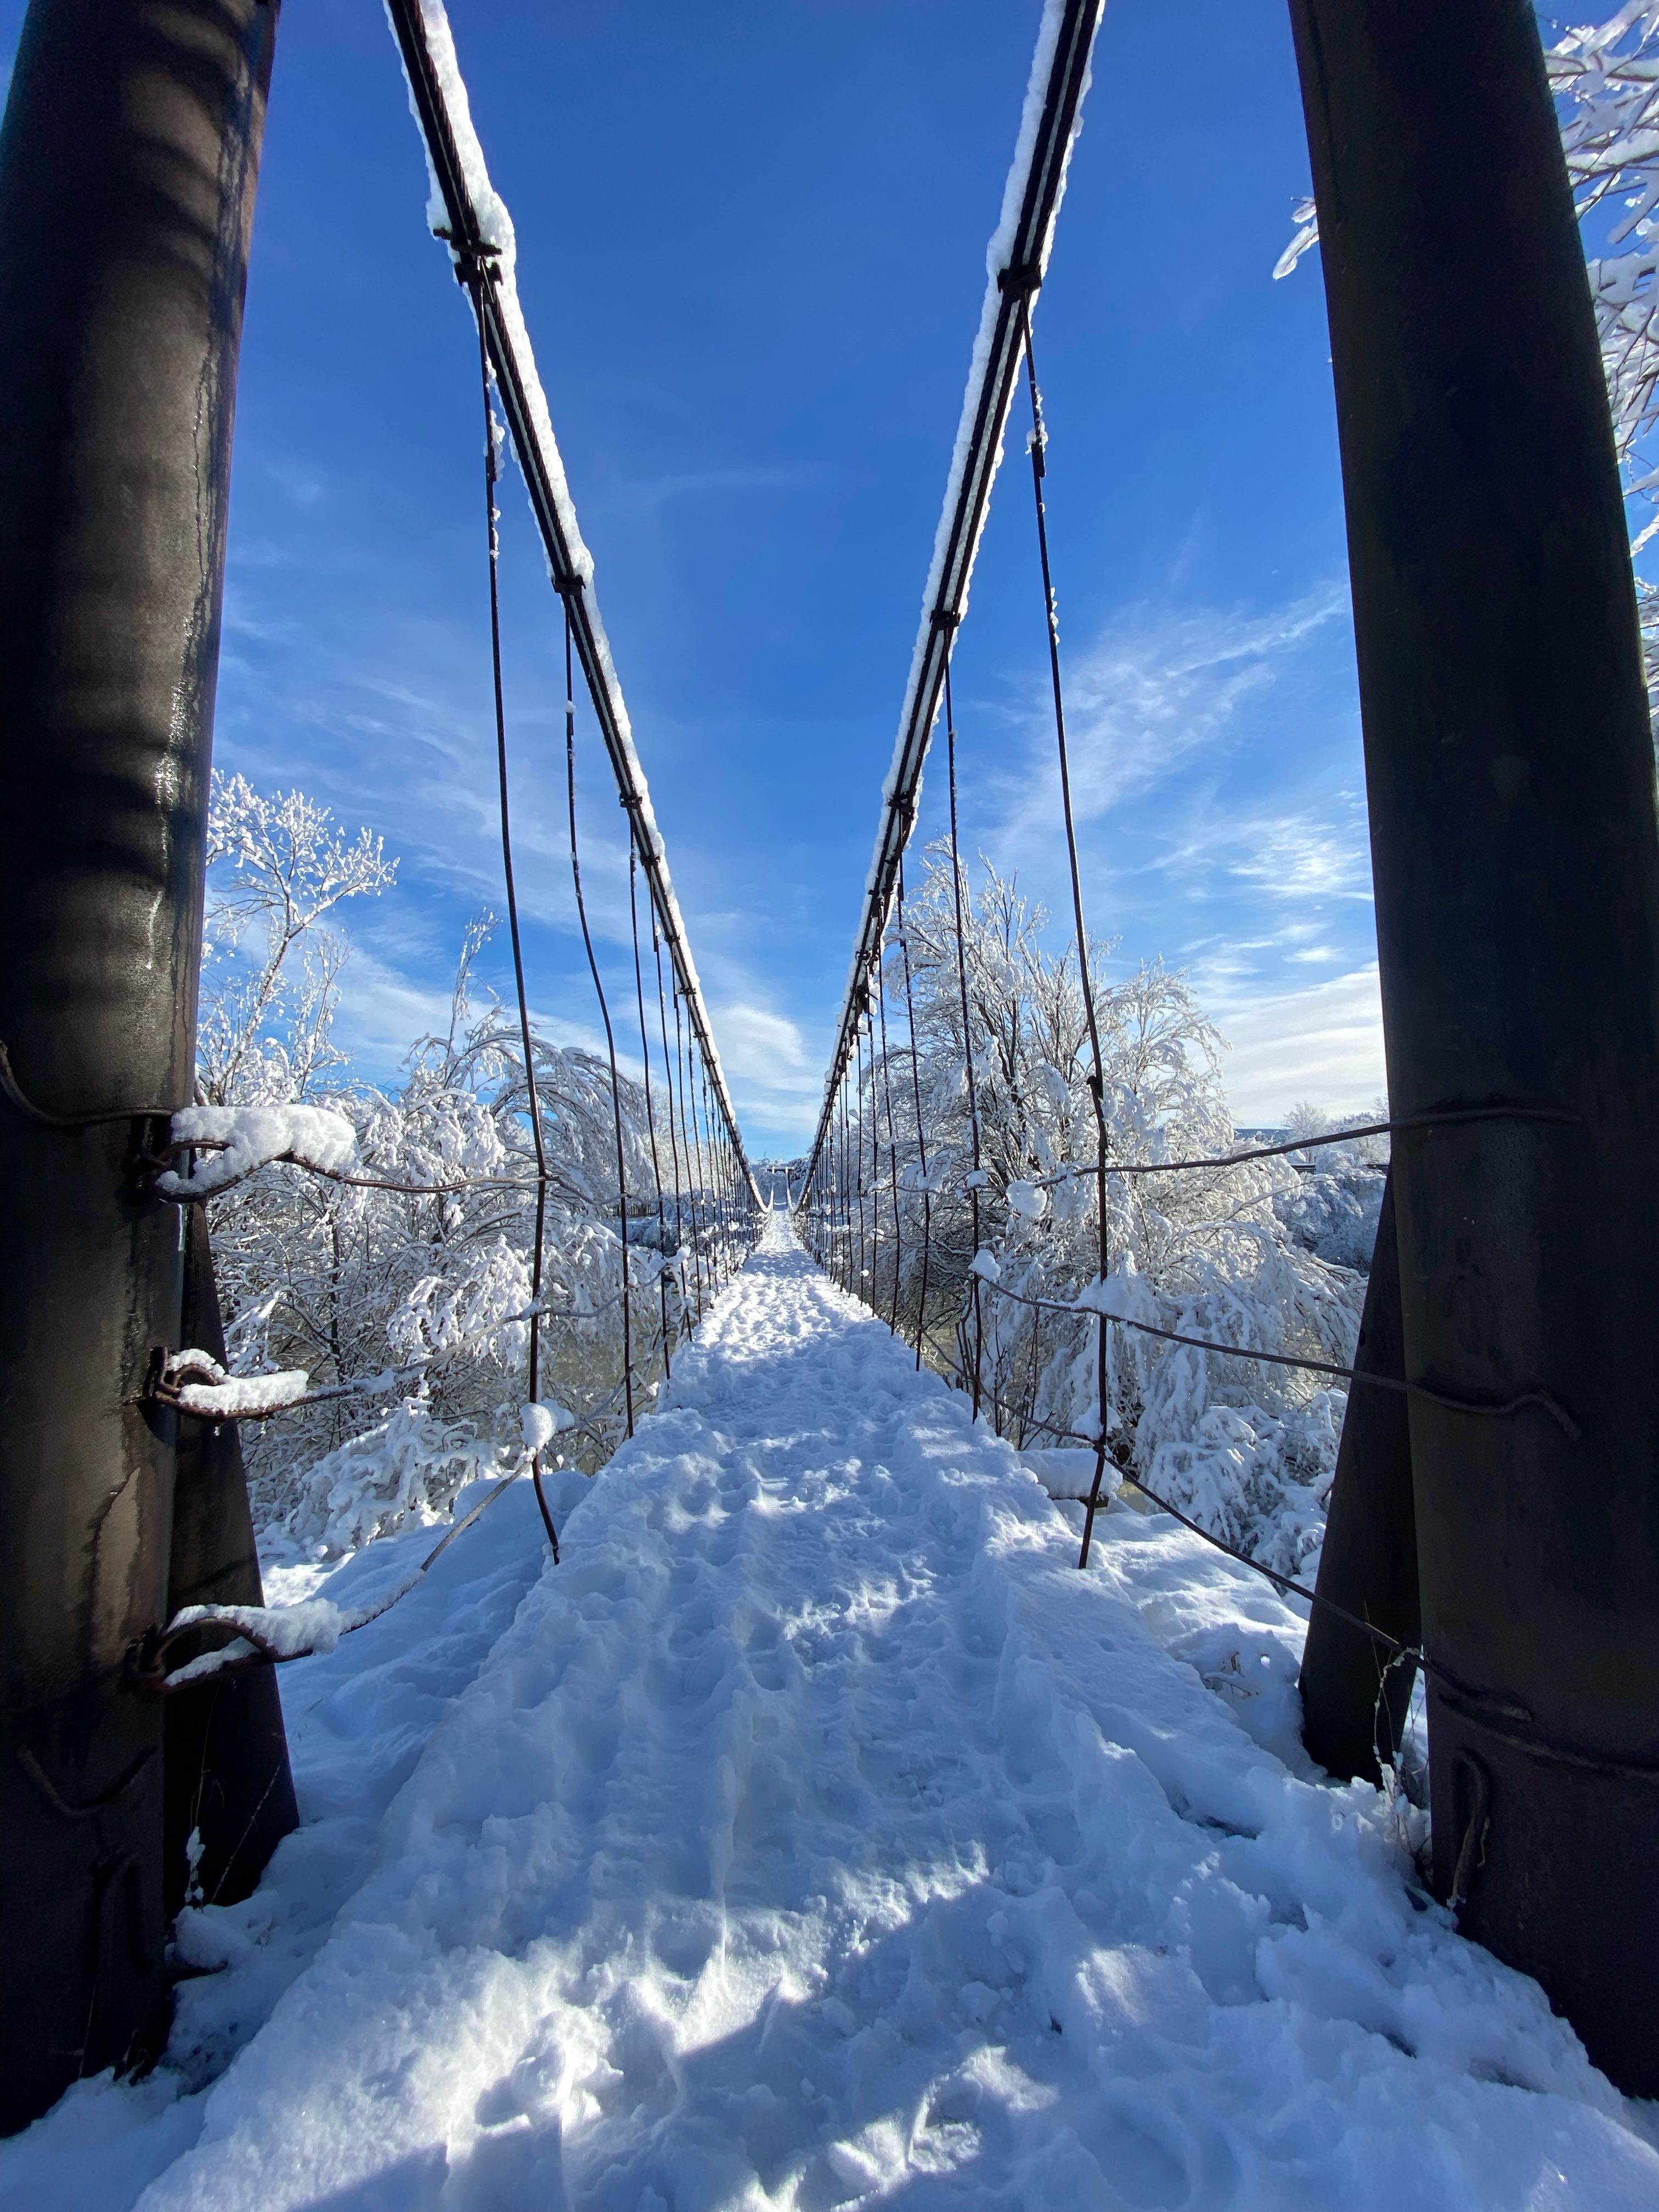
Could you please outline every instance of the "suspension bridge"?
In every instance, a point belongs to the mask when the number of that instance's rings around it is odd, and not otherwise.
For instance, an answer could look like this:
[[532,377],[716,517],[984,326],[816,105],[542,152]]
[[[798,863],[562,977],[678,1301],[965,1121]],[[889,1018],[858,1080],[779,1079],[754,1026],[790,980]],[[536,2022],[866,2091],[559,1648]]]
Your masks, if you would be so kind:
[[[17,799],[0,872],[0,1118],[10,1264],[0,1274],[6,1751],[3,2207],[1659,2203],[1659,2159],[1625,2109],[1658,2091],[1659,1437],[1640,1301],[1659,1194],[1645,1169],[1659,1009],[1659,821],[1629,553],[1581,248],[1534,23],[1481,0],[1433,33],[1460,65],[1420,68],[1425,11],[1293,0],[1326,276],[1352,556],[1391,1097],[1388,1117],[1322,1138],[1194,1145],[1118,1110],[1068,753],[1036,329],[1103,0],[1046,0],[815,1132],[800,1174],[750,1164],[582,540],[491,181],[439,0],[387,0],[433,187],[433,227],[471,315],[497,808],[526,1151],[518,1166],[455,1176],[367,1159],[338,1115],[192,1097],[206,793],[240,313],[278,10],[269,0],[33,0],[0,145],[4,738]],[[466,1189],[517,1193],[531,1220],[521,1450],[449,1514],[363,1547],[324,1588],[260,1574],[238,1431],[247,1421],[408,1389],[437,1357],[315,1389],[305,1372],[240,1375],[227,1352],[205,1208],[253,1177],[286,1174],[440,1202]],[[572,1304],[549,1258],[551,1189],[514,841],[497,500],[510,450],[551,585],[564,690],[568,862],[605,1056],[621,1362],[587,1436],[605,1463],[574,1477],[546,1348],[601,1309]],[[1077,1144],[1049,1147],[988,1048],[957,790],[971,771],[952,661],[999,475],[1029,504],[1031,615],[1050,676]],[[1362,1316],[1328,1299],[1273,1342],[1244,1310],[1165,1310],[1133,1264],[1143,1212],[1322,1146],[1386,1141],[1389,1162]],[[1165,1493],[1125,1409],[1151,1397],[1153,1355],[1346,1405],[1317,1576],[1236,1540]],[[606,994],[582,888],[578,726],[596,733],[628,826],[631,998]],[[914,844],[924,769],[942,769],[948,835],[920,894]],[[924,1093],[924,1028],[945,1038],[948,1138]],[[1045,1219],[1080,1224],[1084,1261],[1057,1266]]]

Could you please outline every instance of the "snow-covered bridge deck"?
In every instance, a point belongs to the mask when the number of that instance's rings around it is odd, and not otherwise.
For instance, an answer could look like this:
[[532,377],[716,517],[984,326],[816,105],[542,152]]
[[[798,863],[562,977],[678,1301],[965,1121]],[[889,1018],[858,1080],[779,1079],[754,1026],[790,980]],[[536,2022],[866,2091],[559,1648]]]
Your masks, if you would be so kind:
[[224,1972],[185,1986],[174,2063],[234,2062],[210,2087],[167,2074],[135,2090],[88,2086],[0,2156],[0,2204],[125,2206],[149,2175],[144,2211],[696,2212],[709,2207],[1330,2208],[1659,2204],[1659,2160],[1534,1989],[1462,1942],[1419,1892],[1376,1796],[1321,1784],[1295,1746],[1295,1622],[1270,1593],[1162,1520],[1114,1512],[1091,1574],[1075,1571],[1076,1533],[1024,1462],[811,1265],[779,1217],[677,1370],[672,1400],[591,1486],[568,1522],[564,1565],[540,1573],[536,1518],[518,1498],[448,1554],[434,1583],[336,1654],[289,1668],[284,1684],[308,1819],[248,1905],[192,1917],[185,1942]]

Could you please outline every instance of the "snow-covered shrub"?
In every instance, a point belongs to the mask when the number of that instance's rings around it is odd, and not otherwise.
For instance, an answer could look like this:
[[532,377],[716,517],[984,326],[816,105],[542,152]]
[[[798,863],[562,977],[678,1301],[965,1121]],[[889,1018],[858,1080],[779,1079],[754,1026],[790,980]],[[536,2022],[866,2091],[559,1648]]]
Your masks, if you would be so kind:
[[[1389,1155],[1388,1138],[1358,1136],[1347,1142],[1329,1141],[1352,1123],[1332,1122],[1322,1110],[1306,1103],[1291,1108],[1283,1137],[1309,1139],[1308,1149],[1288,1157],[1296,1180],[1274,1192],[1275,1212],[1295,1243],[1335,1265],[1368,1275],[1376,1238]],[[1388,1121],[1387,1100],[1379,1098],[1369,1112],[1354,1119],[1360,1126]]]
[[461,1486],[478,1475],[508,1472],[510,1457],[495,1443],[480,1441],[471,1424],[443,1422],[422,1395],[398,1401],[384,1417],[309,1465],[296,1467],[289,1476],[288,1504],[281,1522],[282,1533],[312,1557],[349,1552],[404,1527],[447,1518]]
[[1364,1168],[1352,1171],[1308,1170],[1301,1173],[1294,1188],[1275,1193],[1274,1209],[1289,1235],[1299,1245],[1324,1260],[1362,1274],[1368,1273],[1376,1237],[1384,1181],[1382,1172]]

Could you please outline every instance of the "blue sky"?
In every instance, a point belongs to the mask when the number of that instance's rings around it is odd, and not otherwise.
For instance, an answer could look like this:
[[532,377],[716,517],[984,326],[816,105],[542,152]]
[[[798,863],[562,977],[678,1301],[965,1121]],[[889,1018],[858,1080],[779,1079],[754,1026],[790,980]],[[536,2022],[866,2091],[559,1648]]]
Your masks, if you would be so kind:
[[[857,913],[1041,0],[732,0],[574,9],[562,0],[451,0],[479,134],[519,231],[520,288],[677,884],[750,1148],[794,1152],[811,1132]],[[1239,1120],[1275,1119],[1295,1099],[1363,1106],[1382,1085],[1360,756],[1334,429],[1317,256],[1271,281],[1309,172],[1285,9],[1227,0],[1111,0],[1036,336],[1051,430],[1049,505],[1092,921],[1125,964],[1154,953],[1186,968],[1231,1043],[1226,1079]],[[379,0],[286,0],[279,41],[243,354],[216,759],[267,788],[295,782],[401,855],[398,889],[351,912],[342,1036],[381,1079],[441,1011],[465,918],[499,902],[474,353],[465,306],[424,225],[423,162]],[[966,836],[1052,905],[1064,902],[1028,476],[1005,470],[958,650],[957,686]],[[574,920],[563,833],[558,617],[515,478],[503,497],[507,676],[532,1002],[556,1036],[592,1042],[599,1034]],[[595,732],[582,721],[584,871],[618,1000],[627,955],[626,843]],[[939,828],[943,776],[931,773],[920,834]],[[7,54],[22,9],[0,0]],[[501,938],[485,968],[507,989]]]

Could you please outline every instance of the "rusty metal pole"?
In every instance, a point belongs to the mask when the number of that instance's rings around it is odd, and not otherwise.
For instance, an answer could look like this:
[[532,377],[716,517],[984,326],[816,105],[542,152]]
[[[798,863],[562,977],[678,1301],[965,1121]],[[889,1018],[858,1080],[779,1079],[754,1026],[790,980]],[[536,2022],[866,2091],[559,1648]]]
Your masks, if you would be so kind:
[[1291,0],[1329,311],[1358,647],[1390,1105],[1401,1119],[1467,1106],[1502,1108],[1504,1117],[1411,1131],[1394,1145],[1405,1375],[1438,1395],[1411,1400],[1410,1441],[1425,1648],[1436,1881],[1468,1933],[1540,1982],[1597,2061],[1626,2092],[1659,2094],[1659,1379],[1649,1313],[1659,1234],[1659,820],[1627,538],[1584,261],[1529,0]]
[[0,1035],[26,1097],[60,1127],[0,1100],[0,2130],[33,2119],[79,2075],[143,2062],[165,2031],[162,1706],[128,1685],[127,1653],[167,1608],[176,1437],[173,1421],[141,1399],[156,1352],[179,1345],[184,1219],[150,1194],[143,1158],[191,1093],[211,712],[216,676],[234,389],[251,221],[277,9],[270,0],[32,0],[0,134]]

